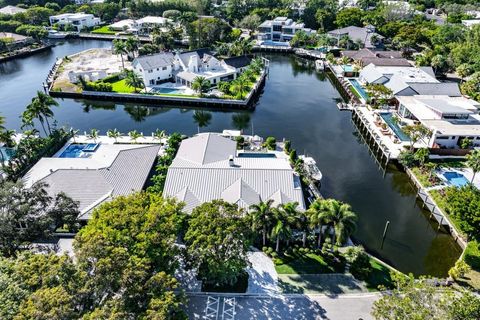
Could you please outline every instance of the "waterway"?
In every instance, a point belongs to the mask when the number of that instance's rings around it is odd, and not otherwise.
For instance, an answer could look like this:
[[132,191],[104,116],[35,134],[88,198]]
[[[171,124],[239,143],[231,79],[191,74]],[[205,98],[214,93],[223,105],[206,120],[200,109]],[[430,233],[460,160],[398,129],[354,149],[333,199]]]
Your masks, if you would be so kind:
[[[403,272],[444,276],[460,254],[460,249],[449,235],[437,231],[437,226],[428,220],[428,213],[421,210],[415,200],[415,192],[406,175],[390,165],[385,171],[379,167],[360,138],[348,112],[341,112],[335,107],[341,96],[323,73],[316,73],[311,63],[291,56],[270,55],[270,75],[254,112],[241,112],[208,110],[212,115],[210,122],[199,129],[203,131],[220,131],[228,128],[243,127],[248,134],[253,130],[255,134],[290,139],[299,153],[306,152],[315,158],[324,176],[321,191],[325,197],[331,197],[350,203],[359,217],[358,226],[354,239],[371,251]],[[176,131],[190,135],[198,132],[199,128],[193,117],[195,110],[157,106],[127,105],[58,99],[60,106],[54,109],[57,125],[66,125],[87,131],[95,127],[103,133],[112,128],[125,132],[135,129],[147,134],[158,128],[171,132]],[[37,90],[42,90],[42,83],[56,58],[94,47],[110,47],[110,42],[87,40],[72,40],[58,45],[51,50],[29,57],[0,64],[0,114],[6,118],[6,127],[20,131],[20,115]],[[391,222],[384,245],[381,250],[382,233],[387,220]]]

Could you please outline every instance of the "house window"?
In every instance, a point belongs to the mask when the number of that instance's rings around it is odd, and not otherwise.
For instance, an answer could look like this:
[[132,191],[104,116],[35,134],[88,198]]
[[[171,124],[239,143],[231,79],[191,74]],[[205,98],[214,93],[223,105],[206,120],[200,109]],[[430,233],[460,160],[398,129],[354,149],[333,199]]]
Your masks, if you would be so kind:
[[163,67],[162,70],[167,70],[167,67]]
[[159,68],[157,68],[157,71],[159,71]]
[[153,70],[148,70],[148,73],[153,73]]
[[150,80],[150,84],[153,85],[154,84],[154,80]]

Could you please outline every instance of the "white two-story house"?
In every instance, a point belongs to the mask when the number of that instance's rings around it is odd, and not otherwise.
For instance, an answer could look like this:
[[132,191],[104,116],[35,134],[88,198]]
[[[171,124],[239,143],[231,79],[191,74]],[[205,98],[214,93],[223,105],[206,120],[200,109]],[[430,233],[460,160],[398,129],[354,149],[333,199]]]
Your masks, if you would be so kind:
[[291,41],[295,33],[302,30],[308,34],[315,33],[315,31],[311,29],[305,27],[303,23],[297,23],[290,19],[286,17],[277,17],[276,19],[264,21],[258,28],[257,40],[261,41],[265,41],[286,42]]
[[90,28],[96,26],[100,24],[100,18],[95,17],[93,14],[86,14],[82,12],[78,13],[67,13],[58,15],[50,16],[49,19],[51,27],[56,24],[62,27],[67,25],[71,25],[76,31],[80,31],[86,28]]
[[174,55],[171,53],[160,53],[151,55],[137,57],[132,63],[133,71],[144,80],[145,86],[150,86],[159,84],[172,79],[173,77],[174,59]]

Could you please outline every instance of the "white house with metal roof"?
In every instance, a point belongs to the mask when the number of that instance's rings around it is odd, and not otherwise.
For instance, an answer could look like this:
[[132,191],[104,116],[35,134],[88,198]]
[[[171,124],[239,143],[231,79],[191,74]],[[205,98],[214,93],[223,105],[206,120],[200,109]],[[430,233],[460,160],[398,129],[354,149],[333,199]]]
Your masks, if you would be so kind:
[[195,207],[205,202],[220,199],[237,204],[242,208],[248,209],[251,205],[272,199],[275,205],[291,202],[298,202],[299,210],[305,210],[305,204],[299,176],[294,171],[290,165],[287,155],[279,151],[271,151],[263,153],[238,151],[236,147],[236,142],[215,133],[204,133],[182,141],[176,156],[168,170],[164,191],[165,197],[173,197],[186,203],[186,212],[191,212]]
[[469,138],[474,146],[480,146],[480,103],[464,97],[457,97],[429,95],[417,95],[413,96],[400,96],[395,98],[399,101],[399,105],[397,113],[401,121],[409,122],[413,120],[421,123],[431,131],[432,135],[428,142],[428,147],[458,148],[460,142],[465,138]]
[[[40,182],[48,184],[47,191],[52,197],[58,193],[63,192],[79,203],[79,220],[88,220],[94,208],[104,202],[121,195],[127,195],[142,190],[148,179],[149,175],[161,148],[159,144],[125,144],[103,143],[92,143],[93,141],[78,143],[78,138],[76,143],[70,142],[51,158],[43,158],[31,168],[23,178],[24,182],[27,187]],[[108,138],[102,140],[112,140]]]
[[383,84],[392,91],[393,95],[398,96],[430,95],[462,96],[457,83],[445,82],[441,82],[436,79],[431,67],[425,68],[420,68],[413,66],[381,66],[371,63],[361,70],[358,79],[362,85],[371,84]]

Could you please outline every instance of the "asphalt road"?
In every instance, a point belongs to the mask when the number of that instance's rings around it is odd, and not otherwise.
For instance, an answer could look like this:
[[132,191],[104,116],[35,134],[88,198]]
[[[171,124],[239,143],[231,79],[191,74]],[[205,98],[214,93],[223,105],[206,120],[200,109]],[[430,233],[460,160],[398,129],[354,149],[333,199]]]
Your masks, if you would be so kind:
[[372,303],[380,297],[377,293],[365,293],[363,294],[353,294],[333,296],[319,295],[276,295],[272,296],[262,295],[210,295],[196,294],[188,295],[189,301],[187,309],[189,319],[213,319],[217,320],[252,319],[280,319],[284,320],[291,319],[300,320],[320,319],[343,320],[361,320],[373,319],[370,314]]

